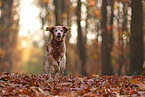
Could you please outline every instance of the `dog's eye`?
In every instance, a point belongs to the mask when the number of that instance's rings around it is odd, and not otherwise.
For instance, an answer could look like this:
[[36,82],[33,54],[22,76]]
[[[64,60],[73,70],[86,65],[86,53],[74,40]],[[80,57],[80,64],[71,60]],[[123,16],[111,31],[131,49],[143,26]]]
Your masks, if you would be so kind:
[[57,32],[57,30],[54,31]]
[[63,30],[60,31],[63,32]]

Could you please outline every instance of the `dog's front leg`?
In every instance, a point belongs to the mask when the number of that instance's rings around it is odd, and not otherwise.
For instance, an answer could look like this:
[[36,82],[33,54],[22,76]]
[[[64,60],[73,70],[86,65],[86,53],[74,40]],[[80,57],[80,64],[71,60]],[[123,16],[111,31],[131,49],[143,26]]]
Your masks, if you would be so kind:
[[62,73],[64,74],[64,71],[66,67],[66,56],[64,54],[64,57],[63,57],[60,65]]
[[51,77],[50,68],[51,65],[48,60],[46,60],[45,65],[45,69],[48,75],[48,77],[51,81]]
[[[49,57],[46,57],[45,69],[48,75],[49,79],[50,80],[55,77],[55,74],[59,71],[58,64],[52,56],[47,56]],[[51,68],[52,66],[54,70],[53,71],[51,75]]]
[[55,60],[53,63],[53,65],[54,71],[52,75],[53,78],[55,78],[55,76],[60,70],[59,62],[58,64]]

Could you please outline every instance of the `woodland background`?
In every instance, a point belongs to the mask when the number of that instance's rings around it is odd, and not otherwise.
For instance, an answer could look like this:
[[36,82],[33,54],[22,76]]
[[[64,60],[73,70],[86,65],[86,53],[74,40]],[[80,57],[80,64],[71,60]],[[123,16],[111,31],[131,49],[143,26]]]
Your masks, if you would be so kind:
[[[44,48],[45,44],[49,41],[50,37],[49,32],[44,31],[47,26],[63,25],[71,27],[71,33],[68,34],[66,42],[67,46],[67,66],[65,72],[66,75],[77,75],[81,74],[86,75],[96,74],[103,75],[111,75],[117,73],[120,75],[126,75],[145,74],[145,60],[144,56],[145,52],[145,20],[144,22],[145,14],[145,0],[0,0],[0,72],[10,72],[29,73],[42,74],[46,73],[44,69]],[[37,8],[39,13],[37,17],[35,17],[39,22],[39,26],[35,26],[36,22],[26,18],[28,18],[35,13],[35,10],[30,11],[27,7],[23,8],[21,3],[25,1],[31,1],[29,5]],[[32,27],[29,29],[22,27],[22,20],[29,23],[24,24]],[[23,20],[21,12],[25,9],[25,14],[22,15],[27,19]],[[33,28],[37,28],[37,30],[30,30]]]

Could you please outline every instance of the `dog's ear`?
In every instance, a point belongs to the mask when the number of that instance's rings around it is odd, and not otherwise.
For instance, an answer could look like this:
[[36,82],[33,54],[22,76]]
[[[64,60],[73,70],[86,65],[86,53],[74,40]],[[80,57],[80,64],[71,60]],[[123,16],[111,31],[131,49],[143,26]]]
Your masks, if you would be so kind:
[[69,27],[63,26],[64,33],[66,33],[66,34],[71,31],[71,28]]
[[49,32],[53,33],[53,30],[56,28],[52,26],[53,27],[46,27],[45,31],[51,31]]

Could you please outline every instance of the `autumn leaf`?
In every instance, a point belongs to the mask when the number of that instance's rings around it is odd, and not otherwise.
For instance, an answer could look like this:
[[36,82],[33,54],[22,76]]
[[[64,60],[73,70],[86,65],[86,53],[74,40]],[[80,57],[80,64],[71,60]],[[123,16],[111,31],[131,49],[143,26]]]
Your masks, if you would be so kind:
[[96,1],[94,0],[89,0],[89,2],[91,5],[95,5]]
[[65,19],[67,17],[67,13],[63,13],[62,15]]
[[48,3],[49,3],[49,0],[43,0],[43,2]]
[[112,6],[115,8],[113,9],[117,9],[120,8],[116,5]]
[[95,12],[97,16],[100,16],[100,11],[96,10]]
[[2,51],[1,47],[0,50],[0,56],[2,52]]

